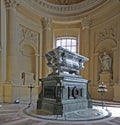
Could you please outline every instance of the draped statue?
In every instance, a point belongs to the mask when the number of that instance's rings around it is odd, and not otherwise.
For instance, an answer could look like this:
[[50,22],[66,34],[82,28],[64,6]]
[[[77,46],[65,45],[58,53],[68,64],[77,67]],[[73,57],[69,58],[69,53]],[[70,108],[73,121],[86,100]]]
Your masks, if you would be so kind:
[[100,61],[102,66],[102,70],[103,72],[107,71],[111,71],[112,65],[112,58],[105,52],[104,51],[103,56],[99,56]]

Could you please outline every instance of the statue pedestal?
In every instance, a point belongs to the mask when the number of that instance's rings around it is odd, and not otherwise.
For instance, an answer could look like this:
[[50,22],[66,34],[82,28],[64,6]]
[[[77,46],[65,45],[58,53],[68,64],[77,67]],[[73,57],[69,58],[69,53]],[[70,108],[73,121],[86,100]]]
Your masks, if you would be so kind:
[[112,79],[112,73],[110,72],[104,72],[100,73],[100,82],[104,82],[105,86],[106,84],[107,86],[108,91],[104,94],[104,99],[112,101],[114,96],[113,82]]
[[105,82],[105,84],[110,84],[112,79],[112,73],[108,72],[103,72],[101,73],[100,74],[100,82]]

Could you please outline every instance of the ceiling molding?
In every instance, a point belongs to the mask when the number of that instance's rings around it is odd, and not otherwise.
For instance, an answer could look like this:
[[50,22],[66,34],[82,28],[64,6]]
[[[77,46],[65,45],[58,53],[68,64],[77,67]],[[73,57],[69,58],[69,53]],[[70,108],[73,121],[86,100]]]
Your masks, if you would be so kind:
[[37,9],[41,9],[46,12],[46,11],[52,14],[53,15],[66,16],[70,16],[76,14],[74,15],[79,14],[85,12],[91,9],[95,8],[99,5],[104,3],[105,2],[107,1],[105,0],[86,0],[82,2],[76,4],[66,5],[59,5],[50,3],[44,0],[45,1],[41,0],[29,0],[30,3],[37,7],[35,8]]
[[[57,5],[48,3],[46,0],[20,0],[20,7],[23,11],[23,8],[26,8],[29,12],[30,10],[30,14],[34,14],[40,18],[42,19],[42,18],[46,17],[52,19],[52,22],[59,23],[64,23],[73,22],[73,23],[77,21],[78,22],[80,22],[80,19],[89,15],[90,16],[93,18],[98,17],[103,15],[103,11],[107,13],[110,11],[111,8],[108,6],[115,4],[116,7],[116,3],[115,1],[105,0],[87,0],[83,1],[78,4],[73,4],[73,8],[72,5]],[[71,10],[67,11],[69,10],[60,9],[61,7],[66,8],[64,7],[68,7]],[[59,9],[56,8],[58,7]],[[74,9],[75,6],[75,11]],[[106,11],[107,8],[107,12]]]
[[53,4],[62,5],[67,5],[76,4],[84,1],[86,0],[44,0],[46,1]]

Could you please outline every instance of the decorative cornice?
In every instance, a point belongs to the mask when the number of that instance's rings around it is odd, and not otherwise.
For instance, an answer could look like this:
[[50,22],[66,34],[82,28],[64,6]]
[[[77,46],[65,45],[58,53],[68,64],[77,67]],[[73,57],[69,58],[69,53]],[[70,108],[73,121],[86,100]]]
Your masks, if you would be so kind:
[[15,8],[18,7],[20,3],[19,0],[4,0],[5,4],[5,5],[7,9],[13,7],[11,8]]
[[[26,27],[20,24],[20,35],[21,41],[19,43],[20,50],[23,55],[26,56],[31,56],[35,55],[36,52],[37,54],[38,52],[38,33],[30,29],[29,29]],[[28,45],[32,47],[33,49],[34,47],[35,52],[35,53],[30,53],[32,54],[25,54],[24,52],[24,48],[23,50],[24,46],[24,45]]]
[[58,15],[62,14],[63,15],[68,15],[66,16],[71,15],[76,13],[80,13],[79,14],[83,12],[87,12],[86,11],[91,9],[107,1],[105,0],[86,0],[77,4],[67,5],[60,5],[52,4],[48,2],[45,0],[29,0],[32,4],[36,5],[37,8],[36,9],[38,8],[43,9],[43,10],[53,14],[58,14]]

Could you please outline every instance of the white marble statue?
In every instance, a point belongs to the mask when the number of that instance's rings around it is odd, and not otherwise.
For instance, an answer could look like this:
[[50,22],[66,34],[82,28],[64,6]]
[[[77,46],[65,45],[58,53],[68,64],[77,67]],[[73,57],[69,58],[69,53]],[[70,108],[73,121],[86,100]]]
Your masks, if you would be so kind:
[[105,51],[102,56],[99,56],[100,61],[102,65],[102,70],[103,72],[107,71],[111,71],[112,61],[112,59]]

